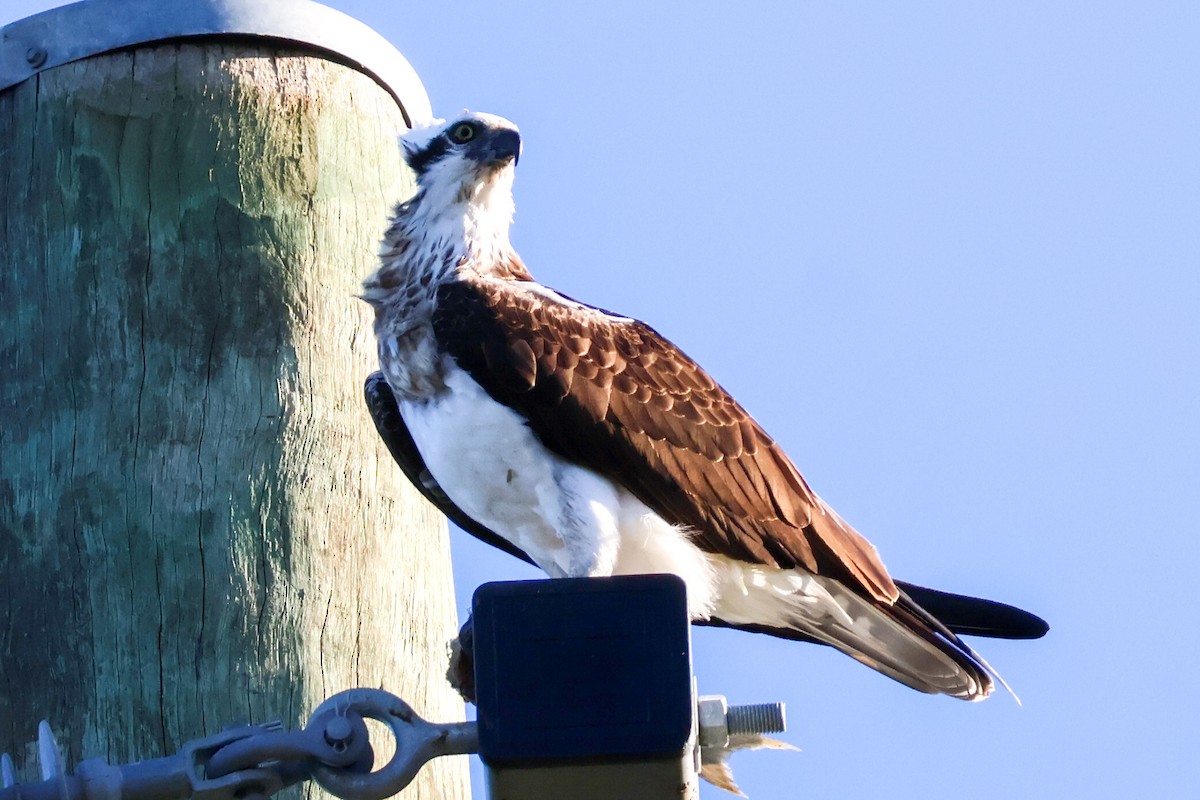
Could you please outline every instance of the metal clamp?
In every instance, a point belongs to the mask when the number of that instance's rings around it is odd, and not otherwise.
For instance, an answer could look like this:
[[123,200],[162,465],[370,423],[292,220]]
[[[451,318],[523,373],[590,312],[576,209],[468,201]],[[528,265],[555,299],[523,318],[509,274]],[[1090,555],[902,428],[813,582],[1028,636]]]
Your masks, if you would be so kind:
[[84,0],[27,17],[0,28],[0,92],[44,70],[121,48],[193,37],[247,35],[296,43],[332,53],[370,76],[394,97],[410,127],[425,123],[433,117],[430,102],[422,82],[408,61],[376,31],[343,13],[308,0]]

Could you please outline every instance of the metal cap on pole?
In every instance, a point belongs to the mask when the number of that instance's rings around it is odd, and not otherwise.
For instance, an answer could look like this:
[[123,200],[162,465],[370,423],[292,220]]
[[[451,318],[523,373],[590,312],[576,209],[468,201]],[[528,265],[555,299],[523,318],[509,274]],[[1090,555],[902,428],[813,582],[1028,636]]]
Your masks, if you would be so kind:
[[411,128],[432,118],[429,98],[415,70],[391,44],[371,28],[341,12],[308,0],[84,0],[21,19],[0,29],[0,92],[46,69],[118,49],[157,42],[198,37],[245,35],[289,42],[323,50],[371,76],[398,101]]

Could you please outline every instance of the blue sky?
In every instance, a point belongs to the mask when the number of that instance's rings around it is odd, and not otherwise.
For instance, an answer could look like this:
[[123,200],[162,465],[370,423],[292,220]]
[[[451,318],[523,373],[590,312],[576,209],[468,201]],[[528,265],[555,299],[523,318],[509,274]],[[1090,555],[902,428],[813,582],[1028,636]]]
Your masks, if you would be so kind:
[[[795,753],[747,754],[735,761],[736,778],[750,797],[1022,798],[1180,796],[1195,792],[1186,767],[1200,738],[1200,706],[1187,681],[1200,656],[1194,576],[1200,563],[1195,507],[1200,488],[1200,5],[1192,3],[503,3],[387,3],[343,0],[328,3],[371,25],[401,50],[421,75],[439,116],[470,108],[504,115],[520,124],[526,145],[517,176],[514,242],[537,278],[580,299],[647,320],[699,361],[780,441],[817,491],[877,545],[894,575],[910,581],[1012,602],[1046,616],[1052,633],[1039,642],[974,641],[1022,697],[969,704],[914,693],[829,650],[727,631],[694,631],[694,660],[701,690],[741,702],[786,700]],[[483,580],[535,577],[534,571],[455,532],[453,539],[460,608]],[[5,20],[50,7],[52,2],[4,0]]]

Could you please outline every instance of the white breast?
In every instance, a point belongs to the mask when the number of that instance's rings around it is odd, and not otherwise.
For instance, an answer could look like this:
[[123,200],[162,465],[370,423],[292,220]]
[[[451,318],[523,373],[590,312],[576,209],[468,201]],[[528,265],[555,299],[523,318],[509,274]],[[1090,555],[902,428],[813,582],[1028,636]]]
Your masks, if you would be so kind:
[[427,466],[444,491],[465,513],[503,535],[526,552],[548,572],[563,544],[554,524],[554,498],[558,491],[554,474],[561,469],[560,460],[541,445],[517,413],[491,399],[471,377],[452,363],[444,369],[445,390],[428,402],[400,403],[401,413]]
[[708,560],[681,529],[665,522],[627,491],[590,470],[562,459],[539,442],[520,415],[493,400],[468,374],[447,358],[443,365],[445,391],[430,401],[410,402],[400,399],[400,411],[431,474],[448,496],[466,513],[521,548],[552,577],[670,572],[682,576],[689,589],[689,609],[695,619],[708,616],[713,604],[714,575]]

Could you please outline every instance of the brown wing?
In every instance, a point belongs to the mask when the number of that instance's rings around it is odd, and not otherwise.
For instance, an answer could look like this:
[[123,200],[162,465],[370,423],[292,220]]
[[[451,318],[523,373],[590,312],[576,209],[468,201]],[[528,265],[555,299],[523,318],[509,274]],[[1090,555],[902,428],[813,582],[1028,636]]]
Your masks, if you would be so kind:
[[548,448],[573,462],[582,464],[621,484],[667,521],[688,526],[701,548],[739,560],[786,568],[798,567],[861,587],[869,596],[886,603],[894,602],[899,593],[872,545],[815,496],[782,450],[730,395],[682,351],[641,321],[625,320],[556,295],[531,282],[480,278],[446,285],[439,289],[434,328],[441,344],[494,399],[528,417],[531,429]]
[[[367,406],[379,434],[403,472],[425,497],[453,522],[469,534],[530,564],[535,563],[524,552],[469,516],[453,503],[429,473],[404,423],[392,392],[381,372],[374,372],[365,380],[364,393]],[[1048,632],[1048,623],[1032,613],[1000,602],[936,590],[896,580],[897,587],[917,604],[954,633],[1006,639],[1037,639]],[[729,627],[767,633],[775,636],[816,642],[812,638],[793,630],[724,622],[719,619],[708,619],[693,624]]]

